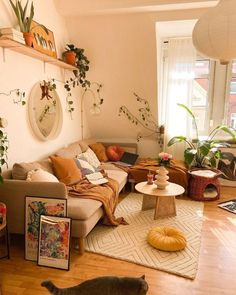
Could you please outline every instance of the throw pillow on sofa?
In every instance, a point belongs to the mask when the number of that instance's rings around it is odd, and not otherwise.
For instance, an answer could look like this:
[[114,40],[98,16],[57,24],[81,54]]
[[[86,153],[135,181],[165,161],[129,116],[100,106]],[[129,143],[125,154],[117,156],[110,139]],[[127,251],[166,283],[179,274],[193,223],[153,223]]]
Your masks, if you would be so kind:
[[108,159],[111,161],[119,161],[122,157],[124,153],[124,149],[117,145],[111,145],[113,146],[109,146],[106,151]]
[[74,160],[74,159],[51,156],[50,158],[52,162],[55,174],[59,180],[59,181],[64,183],[66,185],[72,185],[78,183],[82,178],[82,174],[80,170],[78,168]]
[[82,155],[79,155],[76,159],[75,157],[75,162],[77,166],[81,171],[83,176],[85,176],[85,175],[93,173],[97,171],[97,169],[96,169],[91,165],[87,162],[86,158],[81,154]]
[[108,158],[106,154],[106,150],[105,146],[101,143],[92,143],[94,144],[90,144],[89,146],[93,151],[96,155],[99,161],[103,162],[107,162],[108,160]]
[[87,150],[87,151],[82,153],[82,154],[86,159],[88,163],[96,168],[98,168],[100,165],[101,164],[96,155],[89,147]]
[[52,174],[48,172],[41,169],[35,169],[37,170],[32,170],[28,172],[26,181],[41,182],[59,182],[59,180]]

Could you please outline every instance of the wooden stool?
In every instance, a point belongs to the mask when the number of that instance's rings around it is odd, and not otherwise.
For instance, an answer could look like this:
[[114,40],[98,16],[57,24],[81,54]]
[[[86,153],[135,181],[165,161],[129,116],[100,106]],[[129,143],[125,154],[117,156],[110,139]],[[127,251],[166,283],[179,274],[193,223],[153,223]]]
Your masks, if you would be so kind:
[[221,173],[217,170],[216,169],[212,170],[206,170],[203,169],[199,170],[193,170],[189,172],[190,176],[188,192],[188,196],[194,200],[201,201],[205,201],[216,200],[220,198],[220,183],[218,178]]
[[0,258],[6,258],[7,256],[8,260],[10,258],[9,251],[9,243],[8,230],[7,225],[6,210],[6,206],[5,204],[0,202],[0,235],[2,230],[6,231],[5,232],[5,238],[6,242],[7,254],[5,256],[1,257]]

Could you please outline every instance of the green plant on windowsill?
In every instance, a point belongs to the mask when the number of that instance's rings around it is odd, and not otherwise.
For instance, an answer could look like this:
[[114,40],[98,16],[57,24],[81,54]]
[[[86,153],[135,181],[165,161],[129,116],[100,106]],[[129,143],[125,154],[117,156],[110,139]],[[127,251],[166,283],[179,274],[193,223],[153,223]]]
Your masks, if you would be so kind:
[[215,168],[217,163],[217,160],[221,158],[221,148],[228,147],[231,145],[229,144],[215,139],[216,135],[220,132],[224,132],[232,137],[233,141],[236,141],[236,131],[232,128],[228,126],[224,125],[218,126],[212,130],[206,139],[202,140],[199,137],[198,129],[195,116],[191,110],[186,106],[182,104],[177,105],[181,107],[186,110],[192,119],[195,131],[196,131],[196,142],[182,135],[171,138],[169,142],[168,141],[168,146],[171,146],[177,143],[183,142],[187,143],[188,147],[184,152],[184,158],[186,163],[189,167],[204,168],[206,167]]

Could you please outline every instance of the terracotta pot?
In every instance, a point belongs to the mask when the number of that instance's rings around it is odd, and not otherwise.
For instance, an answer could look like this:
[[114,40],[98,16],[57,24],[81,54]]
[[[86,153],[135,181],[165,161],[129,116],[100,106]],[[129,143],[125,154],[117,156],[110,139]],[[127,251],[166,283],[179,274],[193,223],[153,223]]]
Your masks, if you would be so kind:
[[25,40],[25,44],[30,47],[33,47],[33,43],[34,37],[33,33],[29,32],[23,32],[23,36]]
[[66,63],[73,65],[75,65],[76,59],[76,53],[72,51],[67,51],[69,52],[65,52],[63,56],[64,56],[64,59]]

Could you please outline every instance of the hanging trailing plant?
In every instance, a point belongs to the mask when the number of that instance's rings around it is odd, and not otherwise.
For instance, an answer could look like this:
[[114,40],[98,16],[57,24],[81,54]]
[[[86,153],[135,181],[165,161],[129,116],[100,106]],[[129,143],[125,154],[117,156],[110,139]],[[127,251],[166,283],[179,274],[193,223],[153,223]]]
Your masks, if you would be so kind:
[[[7,166],[7,158],[9,142],[8,140],[7,133],[1,130],[0,131],[0,184],[4,183],[3,182],[2,172],[2,168],[5,164]],[[1,118],[0,118],[1,120],[3,119]]]
[[74,44],[67,44],[67,48],[66,46],[65,51],[63,54],[63,56],[68,52],[73,52],[75,55],[75,65],[78,69],[73,71],[75,77],[65,82],[65,88],[75,87],[77,84],[77,86],[81,85],[82,88],[89,87],[90,87],[90,81],[86,79],[86,75],[89,69],[89,63],[90,63],[88,59],[84,53],[85,50],[81,48],[77,48]]
[[[18,87],[17,89],[10,90],[8,93],[2,92],[0,94],[1,95],[12,97],[12,100],[14,104],[20,105],[24,106],[26,104],[25,97],[25,92],[21,91]],[[14,98],[13,96],[14,94]]]
[[134,115],[126,106],[121,106],[119,109],[119,115],[120,117],[123,113],[132,124],[139,125],[141,126],[149,132],[149,134],[145,135],[143,135],[139,133],[137,136],[137,141],[140,141],[142,138],[157,135],[158,142],[161,146],[163,143],[164,126],[163,125],[159,126],[156,122],[156,120],[151,111],[149,103],[146,99],[142,98],[138,95],[135,93],[133,93],[136,99],[136,101],[142,105],[143,106],[138,109],[138,116]]

